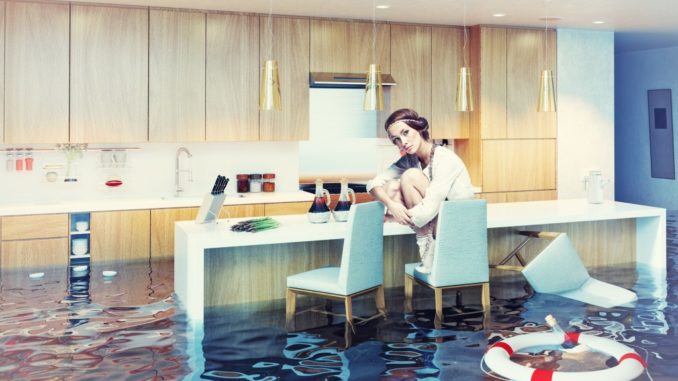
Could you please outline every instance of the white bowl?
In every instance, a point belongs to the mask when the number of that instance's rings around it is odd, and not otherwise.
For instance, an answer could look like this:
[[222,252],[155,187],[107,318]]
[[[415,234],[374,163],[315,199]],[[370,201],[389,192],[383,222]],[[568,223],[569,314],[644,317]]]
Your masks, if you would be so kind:
[[41,278],[46,274],[43,272],[35,272],[37,273],[33,273],[29,274],[29,278],[33,279],[37,279]]
[[79,221],[75,223],[75,230],[78,231],[83,232],[88,230],[89,226],[89,225],[87,221]]
[[77,265],[79,266],[75,266],[72,268],[74,272],[82,272],[87,270],[88,268],[88,266],[86,265]]
[[109,270],[104,270],[102,273],[104,277],[112,277],[116,275],[117,275],[117,271]]

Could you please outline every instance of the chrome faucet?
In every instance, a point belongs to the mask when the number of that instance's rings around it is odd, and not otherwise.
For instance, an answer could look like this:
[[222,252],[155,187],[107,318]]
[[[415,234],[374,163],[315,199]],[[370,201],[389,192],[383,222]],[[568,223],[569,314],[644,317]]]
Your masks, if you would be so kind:
[[192,169],[181,169],[180,164],[180,157],[182,152],[187,154],[186,155],[189,160],[193,156],[188,149],[184,147],[179,147],[176,152],[175,163],[175,196],[179,197],[184,190],[180,182],[180,175],[183,171],[188,173],[188,181],[192,182]]

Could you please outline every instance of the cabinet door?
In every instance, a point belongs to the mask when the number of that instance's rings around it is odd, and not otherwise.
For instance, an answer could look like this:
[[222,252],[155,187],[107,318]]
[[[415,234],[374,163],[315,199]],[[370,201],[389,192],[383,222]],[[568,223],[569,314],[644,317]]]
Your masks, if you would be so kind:
[[137,210],[133,211],[91,212],[90,231],[91,236],[90,251],[92,262],[101,262],[117,260],[148,260],[150,245],[150,210]]
[[423,26],[399,25],[391,25],[391,72],[397,84],[390,91],[390,96],[391,112],[401,108],[411,108],[427,119],[431,119],[431,28]]
[[259,139],[259,114],[258,110],[259,92],[259,18],[255,16],[228,14],[207,14],[206,85],[206,141],[253,141]]
[[507,137],[506,127],[507,67],[506,51],[507,47],[506,37],[507,33],[506,28],[473,27],[474,46],[477,46],[475,67],[480,68],[476,74],[478,83],[474,84],[476,89],[480,89],[475,98],[479,100],[476,112],[479,118],[474,128],[479,128],[481,139],[499,139]]
[[7,216],[2,218],[2,226],[0,238],[4,241],[11,240],[28,240],[40,238],[52,238],[67,237],[69,233],[68,214],[50,214],[48,215]]
[[[469,137],[468,125],[470,113],[466,112],[457,112],[455,107],[459,68],[465,65],[469,66],[469,57],[464,61],[464,43],[464,28],[432,27],[431,33],[432,57],[432,98],[430,124],[431,136],[436,139],[465,139]],[[477,80],[477,73],[472,73],[473,80]],[[471,49],[467,42],[467,49]]]
[[162,10],[150,9],[149,27],[149,142],[192,142],[205,140],[205,14],[196,12],[182,12],[174,10]]
[[548,32],[548,59],[545,53],[545,35],[543,30],[507,29],[507,80],[506,84],[507,92],[507,138],[556,138],[556,112],[537,112],[538,90],[541,72],[547,67],[553,71],[555,86],[556,74],[556,37],[553,31]]
[[519,140],[482,140],[483,180],[482,188],[484,192],[551,190],[556,188],[555,170],[556,150],[556,139],[523,139]]
[[246,205],[233,205],[223,206],[219,214],[219,218],[226,219],[230,218],[253,217],[258,217],[264,215],[265,208],[264,204],[250,204]]
[[511,192],[507,193],[507,201],[510,202],[533,201],[552,200],[557,199],[557,192],[554,190],[547,190],[543,191],[533,191],[515,192]]
[[282,111],[260,111],[260,140],[269,141],[290,141],[307,140],[309,135],[309,36],[310,24],[308,19],[281,17],[273,17],[271,21],[272,37],[268,32],[267,24],[268,17],[260,17],[260,67],[267,59],[274,59],[278,61],[282,101]]
[[382,23],[375,24],[375,42],[373,51],[373,23],[353,21],[340,21],[313,19],[311,22],[310,72],[360,73],[365,73],[368,69],[369,64],[374,63],[380,64],[383,73],[390,73],[390,25]]
[[6,104],[5,121],[5,143],[52,143],[67,142],[69,138],[68,112],[69,66],[69,4],[8,2],[6,6],[6,30],[5,89]]
[[71,5],[71,65],[70,110],[70,141],[75,142],[101,143],[144,142],[148,140],[148,9],[75,5]]
[[265,204],[265,216],[287,215],[298,214],[303,214],[307,213],[310,207],[311,203],[310,201],[308,202],[293,202],[287,203]]
[[0,255],[0,268],[4,269],[13,268],[23,268],[38,267],[60,265],[64,266],[68,264],[68,238],[55,238],[51,239],[44,239],[5,241],[1,242]]
[[151,228],[150,255],[152,259],[173,257],[174,251],[175,222],[179,221],[194,220],[197,215],[199,208],[172,208],[170,209],[157,209],[151,210]]

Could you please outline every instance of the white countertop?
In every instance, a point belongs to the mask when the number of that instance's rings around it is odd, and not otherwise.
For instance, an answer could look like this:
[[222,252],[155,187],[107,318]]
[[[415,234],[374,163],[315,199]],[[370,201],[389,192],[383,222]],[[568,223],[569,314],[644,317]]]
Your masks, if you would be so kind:
[[[664,216],[665,209],[611,201],[607,201],[602,204],[590,204],[584,199],[573,199],[571,200],[560,200],[491,204],[487,205],[488,228],[514,227],[560,223],[612,220],[631,218]],[[274,218],[281,223],[276,229],[254,233],[229,231],[230,226],[237,222],[248,218],[220,220],[215,224],[197,224],[192,221],[177,222],[177,228],[182,230],[191,239],[197,239],[203,247],[208,248],[244,246],[341,239],[345,236],[346,224],[335,222],[332,218],[329,223],[311,224],[305,215],[275,216]],[[385,223],[384,228],[384,236],[414,233],[409,227],[393,223]]]
[[[186,196],[184,197],[149,197],[79,200],[72,200],[59,202],[0,204],[0,216],[47,214],[126,210],[152,209],[198,207],[202,204],[203,196]],[[228,194],[224,201],[224,205],[235,205],[313,201],[313,194],[301,191],[292,192],[248,193],[241,197],[237,194]]]

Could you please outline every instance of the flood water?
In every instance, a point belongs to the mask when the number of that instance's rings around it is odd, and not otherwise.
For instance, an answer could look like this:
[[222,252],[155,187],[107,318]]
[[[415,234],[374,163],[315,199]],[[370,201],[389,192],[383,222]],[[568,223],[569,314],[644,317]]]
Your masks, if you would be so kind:
[[[678,380],[678,342],[675,328],[678,323],[678,213],[668,213],[667,235],[668,261],[667,279],[661,279],[650,269],[627,266],[590,270],[593,277],[630,288],[640,296],[636,306],[605,309],[552,295],[532,293],[521,276],[494,276],[491,280],[492,309],[490,314],[481,314],[478,296],[450,292],[445,301],[445,319],[441,326],[434,325],[433,292],[416,287],[414,314],[402,313],[402,289],[387,290],[388,319],[379,318],[357,327],[354,334],[346,327],[342,317],[312,312],[301,313],[296,320],[296,330],[288,333],[284,326],[284,301],[206,310],[204,327],[193,327],[173,297],[173,264],[170,260],[145,263],[96,265],[83,272],[74,273],[70,268],[15,270],[3,269],[0,274],[0,380],[171,380],[175,379],[244,380],[493,380],[498,379],[480,362],[488,344],[521,333],[549,330],[543,318],[552,313],[565,329],[591,333],[622,342],[637,351],[649,366],[637,380]],[[584,357],[560,351],[537,349],[528,354],[513,356],[516,361],[564,371],[601,369],[616,365],[614,360],[602,354],[589,354]],[[353,312],[361,317],[374,313],[373,299],[369,296],[356,301]],[[343,312],[341,303],[320,306],[324,311]],[[30,279],[28,275],[37,271],[46,273],[41,279]],[[103,277],[103,270],[117,270],[115,277]]]

